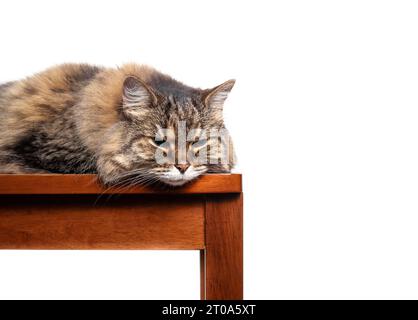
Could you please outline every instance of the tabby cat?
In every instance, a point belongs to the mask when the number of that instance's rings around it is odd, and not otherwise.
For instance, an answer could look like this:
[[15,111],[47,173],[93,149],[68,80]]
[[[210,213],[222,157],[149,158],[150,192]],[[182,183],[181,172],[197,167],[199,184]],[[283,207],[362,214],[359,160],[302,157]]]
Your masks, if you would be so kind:
[[[187,86],[148,66],[131,64],[116,68],[107,68],[83,64],[66,64],[54,67],[25,79],[0,85],[0,173],[97,173],[102,183],[111,185],[119,183],[134,184],[163,183],[174,186],[178,186],[194,179],[206,172],[229,172],[234,164],[232,145],[230,139],[213,138],[207,134],[210,130],[225,130],[222,112],[224,102],[234,85],[234,80],[228,81],[212,89],[203,90]],[[178,157],[181,125],[185,128],[187,136],[183,149],[193,157]],[[172,161],[158,161],[156,154],[167,156],[170,152]],[[221,155],[228,148],[227,161],[220,161]],[[197,156],[202,149],[210,150],[204,153],[204,160]]]

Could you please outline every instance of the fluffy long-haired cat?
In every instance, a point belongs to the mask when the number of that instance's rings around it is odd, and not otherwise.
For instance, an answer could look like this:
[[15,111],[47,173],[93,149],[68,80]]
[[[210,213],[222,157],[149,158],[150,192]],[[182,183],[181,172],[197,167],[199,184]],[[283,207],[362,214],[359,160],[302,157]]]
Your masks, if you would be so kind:
[[[52,68],[23,80],[0,85],[0,173],[97,173],[104,184],[114,184],[123,181],[129,184],[160,182],[175,186],[181,185],[196,178],[206,172],[229,172],[233,165],[233,152],[230,140],[211,136],[208,132],[225,131],[222,111],[224,102],[234,85],[233,79],[211,89],[205,90],[189,87],[150,67],[132,64],[113,69],[81,64],[66,64]],[[180,127],[186,130],[186,141],[180,146]],[[228,149],[227,161],[220,161],[224,148]],[[173,161],[158,161],[157,154],[165,156]],[[179,156],[179,149],[191,156]]]

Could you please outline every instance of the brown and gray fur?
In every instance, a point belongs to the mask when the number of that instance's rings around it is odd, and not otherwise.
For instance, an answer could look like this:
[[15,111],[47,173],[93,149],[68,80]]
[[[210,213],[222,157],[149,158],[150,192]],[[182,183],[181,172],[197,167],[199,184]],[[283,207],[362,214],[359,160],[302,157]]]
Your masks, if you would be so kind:
[[[149,183],[168,180],[158,178],[168,170],[173,170],[167,165],[158,165],[154,158],[155,150],[160,147],[153,142],[158,128],[176,128],[179,119],[186,121],[188,129],[195,128],[199,129],[224,128],[222,113],[223,103],[234,84],[233,79],[213,89],[205,90],[189,87],[147,66],[131,64],[116,68],[106,68],[82,64],[66,64],[52,68],[23,80],[0,85],[0,173],[98,173],[101,180],[107,184],[123,181],[130,183]],[[233,165],[233,156],[228,164],[218,164],[196,165],[194,174],[197,176],[205,172],[229,172]]]

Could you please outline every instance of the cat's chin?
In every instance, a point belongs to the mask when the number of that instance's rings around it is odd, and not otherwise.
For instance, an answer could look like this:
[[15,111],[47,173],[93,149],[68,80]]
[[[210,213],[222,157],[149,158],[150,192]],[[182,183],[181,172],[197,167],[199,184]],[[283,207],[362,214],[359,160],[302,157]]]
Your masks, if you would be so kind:
[[183,173],[181,173],[178,169],[173,166],[170,170],[167,171],[162,174],[157,175],[159,181],[169,186],[176,187],[180,187],[194,180],[200,176],[205,170],[199,169],[201,170],[197,170],[192,166],[191,166]]
[[182,186],[191,181],[192,180],[181,179],[183,180],[172,180],[161,178],[160,177],[160,181],[167,185],[174,187],[178,187]]

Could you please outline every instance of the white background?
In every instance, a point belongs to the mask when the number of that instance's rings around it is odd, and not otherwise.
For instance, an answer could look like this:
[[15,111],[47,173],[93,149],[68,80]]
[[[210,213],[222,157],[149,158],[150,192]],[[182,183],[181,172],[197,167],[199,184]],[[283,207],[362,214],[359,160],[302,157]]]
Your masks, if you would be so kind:
[[[249,299],[267,299],[418,298],[418,155],[417,148],[418,126],[418,7],[415,1],[165,1],[0,1],[0,81],[13,80],[62,62],[86,62],[112,66],[132,61],[149,64],[193,86],[212,87],[230,78],[237,78],[237,83],[225,107],[227,123],[235,139],[240,166],[245,178],[245,297]],[[198,253],[188,252],[0,252],[0,298],[199,298],[199,276]]]

